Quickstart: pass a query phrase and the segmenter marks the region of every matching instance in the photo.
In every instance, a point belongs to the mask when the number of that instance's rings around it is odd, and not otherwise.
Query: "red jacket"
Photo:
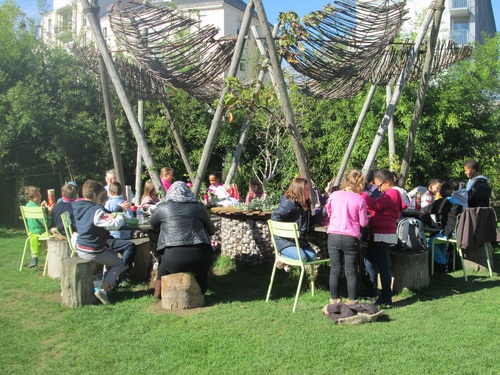
[[[396,189],[391,188],[386,191],[377,199],[372,199],[369,195],[364,192],[362,194],[366,201],[368,210],[375,211],[370,221],[371,233],[388,234],[396,234],[397,222],[401,216],[401,211],[406,208],[401,198],[400,192]]]

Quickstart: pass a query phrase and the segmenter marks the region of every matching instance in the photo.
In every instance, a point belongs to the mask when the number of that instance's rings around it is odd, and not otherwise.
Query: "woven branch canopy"
[[[111,8],[109,16],[111,27],[118,41],[137,60],[140,65],[171,86],[183,89],[194,96],[203,99],[216,97],[222,84],[222,75],[230,65],[236,42],[235,38],[224,37],[215,39],[218,29],[213,26],[200,26],[200,22],[192,19],[183,17],[174,9],[169,7],[166,3],[150,4],[139,2],[118,0]]]

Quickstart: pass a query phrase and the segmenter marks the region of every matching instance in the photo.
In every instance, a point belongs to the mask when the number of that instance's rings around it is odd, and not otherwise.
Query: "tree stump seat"
[[[98,271],[100,265],[94,262],[77,257],[64,258],[61,262],[62,266],[61,271],[61,289],[62,305],[74,308],[85,305],[91,305],[94,301],[94,288],[93,277]]]
[[[429,253],[427,250],[419,251],[402,251],[394,249],[390,251],[392,282],[392,288],[394,293],[397,293],[406,288],[410,290],[416,290],[427,287],[430,283],[429,268]]]
[[[204,296],[193,274],[189,273],[177,273],[173,274],[167,275],[161,277],[162,290],[161,294],[162,300],[162,308],[169,310],[189,309],[204,306]]]
[[[48,252],[47,256],[48,258],[47,263],[47,275],[53,279],[60,279],[62,270],[62,261],[65,259],[70,257],[72,252],[66,239],[63,240],[59,239],[52,238],[47,240],[47,248]]]
[[[138,238],[136,239],[130,239],[136,246],[136,254],[134,260],[133,265],[130,271],[130,277],[135,280],[140,281],[148,281],[150,277],[154,261],[152,253],[150,247],[150,238]]]

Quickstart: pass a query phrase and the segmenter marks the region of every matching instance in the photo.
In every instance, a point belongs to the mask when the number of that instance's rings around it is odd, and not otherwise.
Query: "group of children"
[[[371,173],[366,181],[359,170],[350,170],[343,180],[340,188],[330,194],[325,206],[327,216],[328,251],[331,260],[330,279],[330,303],[342,303],[339,291],[339,280],[343,264],[347,284],[348,304],[357,304],[358,290],[358,268],[363,227],[369,226],[368,246],[364,255],[364,265],[369,278],[368,284],[364,293],[366,297],[377,297],[377,276],[380,276],[381,290],[374,304],[390,308],[392,301],[390,259],[389,248],[398,243],[397,224],[401,217],[401,212],[412,204],[405,190],[396,186],[395,176],[391,171],[382,169]],[[436,220],[441,230],[436,236],[448,238],[453,236],[458,214],[466,207],[488,206],[491,190],[488,185],[487,178],[479,174],[479,163],[471,159],[464,163],[464,171],[469,180],[466,188],[461,190],[459,181],[442,182],[438,180],[432,180],[427,190],[422,192],[423,220],[430,219],[430,215],[436,215]],[[299,223],[301,255],[304,260],[313,260],[317,255],[307,241],[306,236],[309,226],[322,219],[313,217],[310,207],[310,197],[311,189],[307,180],[296,178],[292,183],[280,201],[280,205],[274,212],[271,218],[277,221],[294,221]],[[297,260],[297,250],[291,242],[283,238],[274,238],[281,254]],[[446,271],[446,244],[435,251],[435,259],[439,270]]]

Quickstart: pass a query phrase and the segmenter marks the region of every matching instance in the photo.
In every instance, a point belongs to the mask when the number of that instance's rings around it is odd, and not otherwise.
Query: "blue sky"
[[[330,1],[326,0],[290,0],[286,1],[272,0],[262,0],[270,23],[274,24],[280,12],[291,11],[295,11],[301,16],[302,16],[312,11],[319,10]],[[38,0],[14,0],[23,10],[28,16],[32,17],[39,18],[38,4]],[[500,0],[491,0],[498,32],[500,32]],[[49,0],[45,0],[51,7],[53,1]],[[1,3],[6,0],[0,0]]]

